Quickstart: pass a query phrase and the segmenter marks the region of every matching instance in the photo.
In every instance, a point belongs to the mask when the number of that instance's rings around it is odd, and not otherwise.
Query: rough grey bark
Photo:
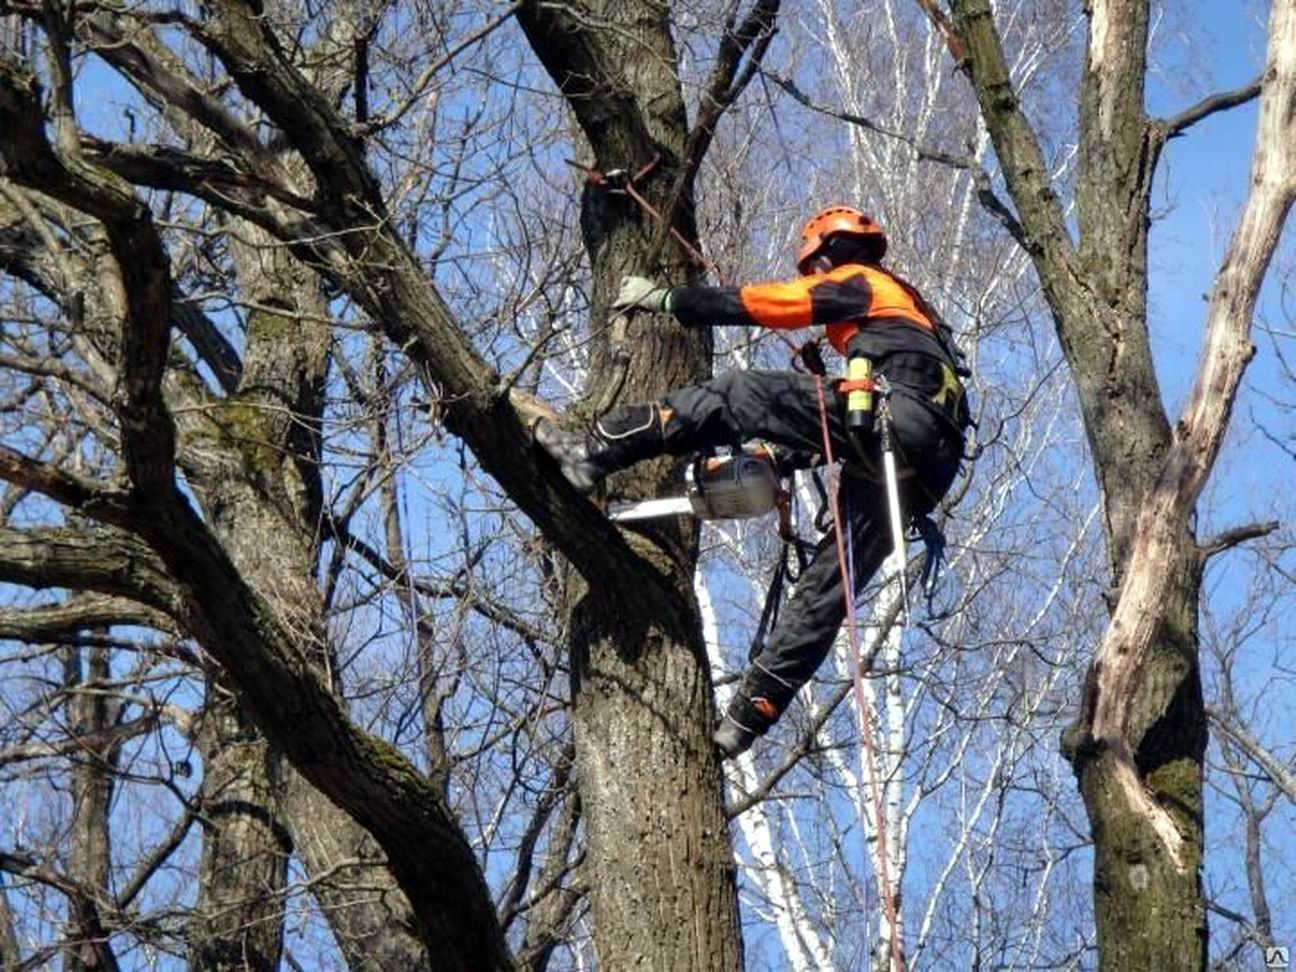
[[[1018,103],[988,1],[955,0],[953,7],[962,55],[1017,212],[1019,236],[1035,263],[1078,393],[1101,495],[1112,574],[1112,621],[1087,679],[1079,719],[1063,739],[1085,800],[1095,843],[1094,889],[1100,960],[1103,969],[1205,968],[1207,931],[1200,875],[1202,847],[1202,767],[1207,731],[1198,666],[1197,614],[1202,559],[1189,517],[1217,450],[1249,348],[1245,339],[1256,294],[1290,199],[1291,181],[1276,145],[1291,141],[1291,96],[1280,51],[1292,28],[1289,2],[1273,4],[1254,183],[1286,182],[1286,188],[1248,209],[1214,291],[1197,385],[1187,408],[1173,429],[1163,410],[1147,338],[1147,232],[1152,178],[1165,139],[1212,112],[1255,96],[1257,85],[1204,101],[1170,120],[1149,118],[1143,106],[1148,10],[1144,0],[1099,0],[1087,7],[1091,26],[1080,97],[1080,136],[1075,206],[1080,238],[1073,242],[1038,142]],[[1287,112],[1286,123],[1263,121]]]
[[[68,114],[60,119],[58,150],[47,141],[40,119],[39,89],[29,72],[12,59],[0,58],[0,112],[7,122],[3,156],[8,176],[33,188],[37,187],[99,219],[117,269],[108,282],[119,288],[124,307],[114,409],[120,428],[125,472],[133,488],[121,492],[5,450],[0,465],[9,481],[80,509],[89,516],[131,530],[157,552],[162,569],[178,584],[159,602],[130,587],[137,560],[122,575],[108,576],[99,564],[64,549],[31,551],[32,545],[52,538],[49,533],[24,531],[16,539],[21,550],[8,566],[8,576],[44,586],[57,574],[75,588],[124,593],[163,608],[200,641],[243,691],[246,709],[316,785],[325,789],[379,839],[411,901],[421,937],[438,945],[447,967],[507,967],[510,963],[480,871],[458,827],[434,792],[393,749],[353,727],[314,670],[321,638],[290,623],[273,600],[249,587],[214,536],[174,485],[176,429],[162,394],[172,290],[165,255],[147,210],[119,178],[83,160]]]
[[[576,582],[569,589],[576,765],[586,827],[595,941],[605,968],[716,969],[742,966],[742,948],[718,767],[709,737],[714,715],[708,664],[691,582],[696,554],[695,527],[661,527],[632,540],[645,557],[670,568],[671,588],[649,597],[650,578],[630,575],[592,589]],[[637,188],[694,244],[692,177],[727,93],[730,100],[744,44],[757,46],[771,28],[778,4],[756,5],[748,21],[724,38],[710,101],[690,132],[666,6],[587,1],[561,8],[524,4],[518,18],[533,48],[564,95],[587,141],[590,163],[598,170],[639,172],[656,159],[656,166]],[[697,280],[700,271],[685,251],[630,199],[588,183],[582,196],[581,225],[593,273],[593,345],[584,408],[594,415],[616,402],[653,400],[667,390],[697,381],[709,372],[709,334],[684,331],[668,317],[610,315],[609,305],[623,274],[662,276],[677,284]],[[674,471],[669,458],[620,474],[611,485],[614,496],[659,494]]]
[[[197,734],[197,746],[203,758],[203,783],[199,806],[203,837],[198,876],[198,896],[187,927],[189,968],[207,971],[243,969],[270,972],[279,968],[283,936],[283,894],[291,845],[276,809],[280,758],[240,712],[237,703],[226,690],[213,684],[209,689]]]
[[[179,376],[167,372],[170,327],[176,316],[166,251],[136,186],[180,191],[260,227],[351,298],[416,365],[452,430],[591,586],[573,610],[580,737],[577,756],[592,859],[607,872],[595,903],[604,965],[667,968],[736,968],[741,962],[736,900],[715,758],[710,745],[711,694],[691,584],[694,537],[690,530],[660,531],[651,541],[619,532],[531,448],[527,427],[539,408],[499,379],[461,330],[391,222],[353,124],[297,65],[259,4],[219,0],[183,28],[226,72],[237,92],[309,167],[309,195],[258,135],[217,96],[156,53],[154,25],[119,12],[125,29],[114,35],[97,14],[69,26],[99,39],[101,55],[140,88],[199,121],[218,143],[215,149],[102,143],[79,134],[66,70],[49,130],[41,121],[42,95],[30,71],[12,59],[0,59],[1,152],[7,177],[98,220],[116,269],[109,281],[122,295],[111,402],[128,487],[92,481],[9,450],[0,451],[0,475],[18,488],[39,492],[103,524],[92,531],[5,531],[13,542],[0,559],[7,580],[124,594],[168,612],[220,664],[250,718],[307,779],[375,837],[408,900],[417,932],[445,968],[506,968],[512,964],[480,870],[440,791],[394,749],[351,724],[317,666],[328,642],[300,592],[251,580],[248,556],[261,553],[269,576],[276,557],[298,558],[294,546],[233,554],[230,523],[241,498],[207,491],[202,519],[175,483],[175,462],[191,463],[189,412],[177,419],[166,400]],[[665,156],[647,191],[689,237],[692,164],[706,148],[714,118],[750,74],[740,63],[745,52],[759,53],[775,4],[766,3],[722,40],[720,63],[695,128],[688,130],[663,10],[609,5],[603,31],[539,4],[525,14],[577,32],[552,38],[550,70],[586,112],[598,165],[643,162],[660,148]],[[661,321],[633,321],[635,356],[624,366],[612,341],[596,350],[595,400],[648,396],[706,373],[706,340]],[[596,325],[602,323],[615,278],[664,254],[672,280],[690,276],[684,260],[636,210],[590,193],[583,220],[596,275]],[[235,393],[206,412],[210,436],[236,444],[261,487],[289,505],[304,501],[286,463],[273,452],[258,399],[241,394],[257,384],[251,359],[220,380]],[[616,75],[612,102],[579,98],[579,77],[592,56],[597,78]],[[103,552],[126,558],[123,573],[112,573],[71,547],[88,538]],[[669,471],[661,462],[620,488],[641,492],[654,488]],[[272,507],[247,506],[265,529],[275,527]],[[290,328],[273,309],[252,327]],[[643,88],[619,78],[643,67],[649,76]],[[600,608],[624,600],[629,609],[616,618]],[[643,43],[666,60],[642,59]]]
[[[417,924],[408,899],[393,878],[384,853],[374,838],[292,768],[286,767],[281,802],[296,852],[312,881],[312,892],[352,972],[391,972],[435,968],[420,937]]]
[[[237,385],[217,410],[215,423],[196,422],[181,444],[180,461],[190,469],[193,485],[203,496],[215,530],[244,577],[269,597],[283,624],[300,633],[321,675],[335,668],[332,647],[325,634],[321,598],[313,582],[321,538],[320,434],[328,356],[327,306],[320,295],[317,277],[298,266],[258,228],[236,220],[232,254],[243,292],[253,305]],[[416,969],[428,966],[426,951],[413,932],[413,916],[376,843],[341,810],[267,748],[265,764],[243,760],[243,773],[263,769],[268,787],[256,812],[273,815],[279,823],[280,854],[296,850],[321,910],[350,966],[355,969]],[[241,860],[253,862],[256,856],[246,852]]]
[[[72,828],[67,869],[68,878],[78,886],[81,892],[69,898],[74,919],[70,924],[72,942],[63,962],[67,972],[114,972],[119,968],[102,914],[111,910],[109,883],[112,862],[108,818],[111,804],[117,742],[110,741],[98,747],[88,748],[74,764],[71,792]],[[114,708],[104,688],[109,678],[109,653],[100,647],[86,650],[84,659],[79,648],[65,649],[65,684],[69,695],[68,712],[74,733],[91,738],[106,736],[116,722]]]

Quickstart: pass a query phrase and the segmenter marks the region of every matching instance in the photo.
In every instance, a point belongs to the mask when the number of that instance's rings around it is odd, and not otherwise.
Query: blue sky
[[[1204,321],[1205,299],[1246,188],[1255,121],[1254,104],[1211,117],[1168,145],[1159,171],[1154,203],[1161,215],[1152,231],[1151,325],[1164,394],[1173,414],[1182,401],[1195,366]],[[1153,112],[1171,115],[1211,91],[1236,87],[1253,77],[1263,51],[1263,19],[1245,14],[1256,5],[1230,6],[1232,16],[1219,17],[1221,3],[1196,2],[1172,13],[1195,33],[1192,46],[1169,41],[1147,96]],[[1271,386],[1278,380],[1266,339],[1259,339],[1260,354],[1252,366],[1227,447],[1207,496],[1212,509],[1204,518],[1215,529],[1291,511],[1291,461],[1263,443],[1248,417],[1258,401],[1254,388]],[[1237,885],[1236,831],[1227,806],[1210,797],[1212,854],[1208,866],[1208,881],[1213,888],[1237,888],[1243,896],[1229,902],[1246,912],[1245,887]],[[1234,609],[1242,597],[1252,555],[1240,552],[1221,557],[1209,580],[1213,603],[1220,612]],[[1272,826],[1274,879],[1292,887],[1293,827]],[[85,115],[108,129],[120,122],[118,104],[131,96],[124,91],[108,89],[94,105],[84,105]],[[1271,677],[1271,651],[1255,651],[1244,674],[1255,692]],[[1279,933],[1296,945],[1295,909],[1278,910]],[[1296,739],[1289,716],[1268,724],[1276,739]],[[1276,314],[1273,283],[1269,284],[1261,313]],[[1282,646],[1284,633],[1276,629],[1265,636],[1270,649]],[[1158,29],[1171,37],[1181,24],[1162,22]],[[432,535],[419,521],[417,533]]]

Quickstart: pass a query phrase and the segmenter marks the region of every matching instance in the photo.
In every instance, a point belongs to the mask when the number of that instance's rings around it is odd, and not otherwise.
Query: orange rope
[[[849,635],[855,701],[861,723],[861,731],[867,759],[868,772],[872,781],[872,799],[878,843],[879,873],[884,909],[890,930],[890,955],[892,972],[904,972],[903,944],[900,940],[898,915],[889,873],[889,863],[886,836],[886,820],[881,799],[881,789],[874,738],[872,715],[864,697],[862,661],[854,608],[854,593],[846,555],[843,524],[839,501],[839,473],[829,472],[829,503],[833,518],[837,554],[842,575],[847,627]],[[825,460],[831,469],[834,461],[822,376],[815,374],[815,383],[820,415]]]

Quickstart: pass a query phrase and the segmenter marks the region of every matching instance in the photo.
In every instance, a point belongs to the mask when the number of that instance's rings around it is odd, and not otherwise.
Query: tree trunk
[[[1191,536],[1185,539],[1186,561],[1177,571],[1160,633],[1150,646],[1145,670],[1131,709],[1131,739],[1138,778],[1158,805],[1168,812],[1181,839],[1178,861],[1168,852],[1161,832],[1140,806],[1131,803],[1115,750],[1094,743],[1086,734],[1091,715],[1086,710],[1066,735],[1064,746],[1073,764],[1089,818],[1094,842],[1093,900],[1102,969],[1119,971],[1206,968],[1208,935],[1201,871],[1204,848],[1203,765],[1208,736],[1197,655],[1197,607],[1200,595],[1200,575]],[[1093,699],[1091,673],[1085,702]]]
[[[1112,577],[1112,619],[1087,676],[1079,719],[1062,740],[1084,796],[1095,844],[1094,896],[1100,963],[1103,970],[1205,968],[1207,932],[1200,872],[1203,846],[1202,777],[1206,737],[1196,626],[1202,560],[1190,523],[1195,503],[1218,452],[1241,374],[1252,350],[1247,339],[1256,296],[1296,187],[1296,101],[1295,3],[1274,2],[1264,85],[1202,102],[1168,121],[1149,119],[1144,108],[1148,11],[1146,0],[1098,0],[1086,6],[1091,24],[1081,90],[1076,212],[1080,240],[1074,244],[1038,141],[1021,110],[988,0],[955,0],[954,12],[968,71],[1020,221],[1014,231],[1034,260],[1076,386],[1103,504]],[[1220,108],[1246,100],[1262,92],[1251,193],[1211,299],[1199,369],[1188,405],[1172,429],[1161,404],[1147,333],[1147,232],[1152,181],[1164,140]]]
[[[395,881],[381,849],[367,832],[290,767],[285,770],[282,794],[283,817],[293,838],[294,849],[311,882],[312,893],[351,972],[413,972],[433,967],[418,936],[410,903]]]
[[[257,972],[276,972],[282,951],[284,892],[291,844],[276,809],[281,759],[246,719],[226,689],[211,684],[198,735],[204,775],[200,804],[203,838],[197,898],[187,931],[190,968],[201,970],[253,970]]]
[[[742,955],[733,862],[724,815],[722,781],[710,735],[714,719],[711,680],[691,579],[697,550],[694,526],[659,526],[630,541],[665,577],[644,576],[623,588],[607,583],[593,591],[575,578],[569,588],[572,690],[578,784],[584,812],[596,944],[602,967],[671,970],[741,968]],[[637,172],[657,158],[655,170],[637,188],[691,240],[697,240],[692,218],[692,173],[685,170],[688,128],[666,8],[595,0],[560,10],[529,3],[518,17],[535,51],[569,101],[598,169]],[[669,317],[641,315],[602,326],[623,274],[663,275],[677,284],[698,278],[698,269],[673,240],[660,257],[650,251],[661,228],[629,199],[587,184],[582,200],[582,229],[593,272],[593,342],[586,409],[597,414],[616,402],[650,401],[672,388],[697,381],[709,372],[709,334],[685,332]],[[615,478],[612,488],[617,495],[656,495],[675,475],[674,461],[651,462]],[[672,195],[679,199],[678,217],[671,212]]]
[[[97,750],[83,752],[74,767],[72,789],[72,828],[68,874],[79,890],[70,899],[73,917],[71,934],[75,944],[66,955],[64,968],[70,972],[116,972],[118,965],[100,914],[109,899],[111,860],[108,819],[112,798],[116,743],[110,743]],[[80,648],[67,648],[66,653],[66,683],[71,693],[69,715],[75,735],[90,737],[106,735],[113,727],[115,706],[109,702],[105,687],[110,675],[108,650],[101,648],[87,649],[83,668]]]
[[[605,968],[686,969],[737,969],[742,967],[741,941],[737,935],[734,869],[723,811],[715,797],[720,778],[711,740],[711,684],[693,646],[700,642],[692,614],[663,599],[643,600],[613,613],[603,598],[587,594],[574,609],[572,659],[578,776],[587,829],[587,855],[600,961]]]
[[[260,229],[240,220],[231,250],[243,289],[260,308],[250,315],[240,386],[228,399],[218,439],[226,461],[193,477],[207,499],[215,529],[245,579],[273,598],[276,610],[301,637],[321,673],[331,669],[331,648],[326,639],[320,598],[313,582],[320,536],[316,528],[322,515],[318,438],[328,357],[327,306],[319,294],[317,277],[292,262]],[[281,769],[273,803],[307,874],[321,911],[351,969],[418,969],[428,967],[426,951],[415,932],[410,904],[395,882],[384,855],[364,829],[292,769]],[[283,307],[282,315],[266,308]]]

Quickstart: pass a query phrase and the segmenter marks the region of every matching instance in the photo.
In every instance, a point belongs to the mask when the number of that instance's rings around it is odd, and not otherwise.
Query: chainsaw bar
[[[614,521],[633,521],[673,515],[692,514],[694,510],[692,502],[686,497],[651,499],[638,502],[613,505],[609,513],[609,518]]]

